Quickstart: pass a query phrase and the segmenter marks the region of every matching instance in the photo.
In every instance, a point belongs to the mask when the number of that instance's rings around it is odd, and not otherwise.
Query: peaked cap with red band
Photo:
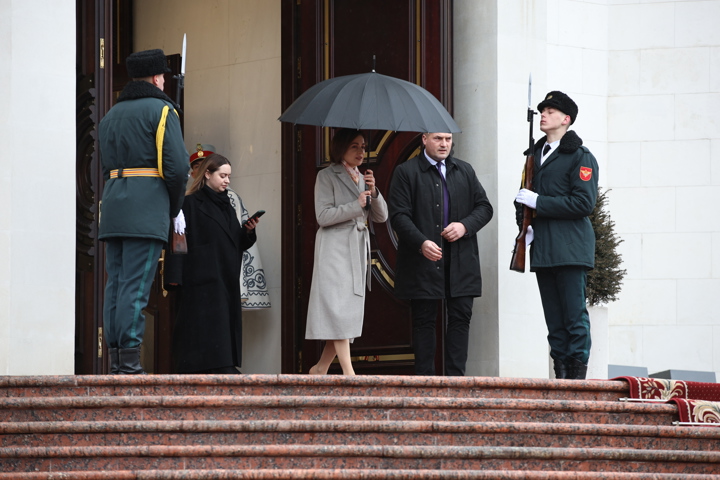
[[[196,151],[190,156],[189,161],[190,164],[198,160],[202,160],[203,159],[211,154],[215,153],[215,146],[208,144],[199,144],[199,142],[196,146]]]

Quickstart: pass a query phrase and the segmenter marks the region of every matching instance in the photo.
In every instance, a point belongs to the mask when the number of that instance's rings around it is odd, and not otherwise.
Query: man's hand
[[[526,189],[521,189],[518,193],[515,200],[519,203],[523,204],[529,207],[529,208],[536,209],[536,205],[538,194],[530,190]]]
[[[186,224],[184,214],[181,209],[179,213],[173,220],[175,234],[176,233],[182,236],[185,232]]]
[[[450,242],[454,242],[461,238],[467,233],[467,229],[462,223],[458,222],[452,222],[441,232],[441,236]]]
[[[439,261],[442,257],[442,249],[436,244],[430,240],[426,240],[421,247],[421,251],[424,256],[428,259],[432,261]]]

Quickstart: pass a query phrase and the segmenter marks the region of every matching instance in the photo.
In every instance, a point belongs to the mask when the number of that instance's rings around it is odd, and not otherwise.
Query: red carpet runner
[[[680,423],[711,423],[720,424],[720,384],[641,377],[622,376],[612,380],[626,380],[630,385],[630,398],[644,400],[664,400],[669,403],[677,403]]]

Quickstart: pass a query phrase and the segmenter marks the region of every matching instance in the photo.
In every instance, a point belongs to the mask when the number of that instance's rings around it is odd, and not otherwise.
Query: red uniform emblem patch
[[[579,173],[580,179],[584,181],[588,181],[591,180],[592,176],[592,169],[588,167],[580,167]]]

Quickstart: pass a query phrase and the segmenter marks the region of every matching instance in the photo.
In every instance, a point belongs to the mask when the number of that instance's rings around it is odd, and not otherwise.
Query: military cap
[[[202,144],[198,143],[196,146],[196,150],[189,158],[189,163],[191,164],[198,160],[202,160],[211,154],[215,153],[215,146],[208,144]]]
[[[127,71],[130,78],[143,78],[171,72],[167,65],[167,59],[162,49],[153,49],[133,53],[127,57],[126,62]]]
[[[551,91],[546,96],[544,100],[538,104],[537,108],[539,112],[548,107],[556,109],[570,116],[571,124],[573,124],[578,114],[578,107],[574,101],[569,96],[562,92],[558,91]]]

